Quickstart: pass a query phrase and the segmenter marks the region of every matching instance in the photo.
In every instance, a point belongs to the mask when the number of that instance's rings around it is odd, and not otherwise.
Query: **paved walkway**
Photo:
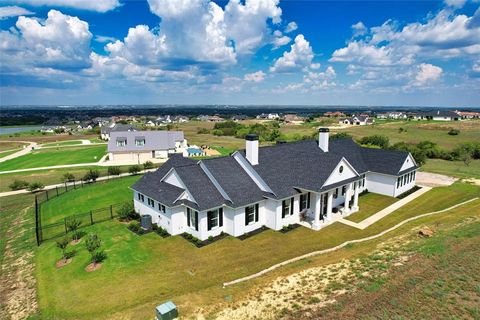
[[[2,162],[22,156],[27,154],[31,152],[32,148],[37,148],[37,143],[33,142],[21,141],[18,142],[24,142],[29,143],[29,145],[24,147],[21,151],[20,149],[19,151],[12,154],[6,156],[2,158],[0,158],[0,162]]]
[[[0,197],[5,197],[15,195],[30,193],[30,192],[25,189],[21,189],[23,190],[20,190],[5,192],[0,193]],[[106,180],[119,178],[127,176],[128,176],[132,175],[128,173],[123,173],[117,176],[101,177],[96,180],[98,181],[102,181]],[[56,184],[45,186],[43,190],[47,190],[54,189],[57,187],[63,187],[66,185],[63,183],[59,183],[61,184]],[[147,172],[152,172],[158,169],[156,168],[152,169],[149,169],[145,171],[142,171],[142,173]]]
[[[432,187],[422,186],[422,188],[402,199],[385,208],[369,217],[358,223],[342,218],[336,221],[362,230],[366,228],[400,208],[410,202],[432,189]]]
[[[480,198],[476,197],[471,199],[455,205],[445,209],[433,212],[423,214],[413,217],[407,219],[375,235],[359,239],[351,240],[344,242],[341,244],[334,247],[318,251],[311,252],[288,260],[282,262],[274,265],[268,268],[251,275],[231,281],[223,283],[224,287],[240,283],[249,280],[256,278],[281,267],[294,262],[314,256],[320,255],[338,250],[346,246],[351,244],[364,242],[378,238],[396,229],[409,222],[429,216],[442,213],[451,210],[469,203],[479,199]]]

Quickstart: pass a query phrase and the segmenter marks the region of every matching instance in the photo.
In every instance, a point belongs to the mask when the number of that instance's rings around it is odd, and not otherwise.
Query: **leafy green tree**
[[[83,180],[83,181],[90,182],[95,182],[99,176],[99,172],[100,171],[91,169],[84,175]]]
[[[66,248],[67,248],[69,241],[70,240],[66,237],[64,237],[56,241],[56,244],[59,249],[61,249],[62,253],[62,258],[65,262],[67,259]]]
[[[28,182],[27,182],[23,180],[14,180],[9,186],[10,189],[13,190],[19,190],[27,188],[29,186]]]
[[[120,167],[116,166],[110,166],[112,167],[108,167],[107,171],[108,175],[111,175],[116,176],[120,175],[122,171],[121,171]]]
[[[154,164],[150,161],[146,161],[143,165],[145,171],[146,170],[154,168]]]
[[[40,182],[33,182],[28,185],[27,190],[33,193],[34,192],[44,189],[44,184]]]
[[[78,241],[78,230],[82,223],[81,221],[75,218],[68,220],[67,224],[67,228],[71,233],[72,231],[72,237],[74,241]]]
[[[98,261],[99,263],[98,254],[98,250],[101,246],[101,241],[99,237],[95,234],[89,234],[86,239],[85,244],[87,251],[90,253],[91,257],[91,262],[95,265]]]
[[[389,144],[389,138],[385,136],[381,135],[373,135],[371,136],[363,137],[359,142],[363,145],[370,145],[377,146],[383,149],[384,149],[388,148]]]
[[[139,173],[141,171],[141,167],[138,165],[132,165],[134,166],[130,166],[128,170],[131,175],[135,175]]]

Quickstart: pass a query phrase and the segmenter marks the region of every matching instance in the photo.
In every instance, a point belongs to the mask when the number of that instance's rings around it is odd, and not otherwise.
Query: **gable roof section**
[[[108,152],[137,151],[166,150],[175,148],[175,142],[184,140],[184,136],[182,131],[112,131],[110,134],[110,139],[108,143]],[[142,146],[136,146],[135,139],[145,139],[145,144]],[[116,141],[119,140],[126,140],[127,142],[126,146],[122,147],[117,146]]]
[[[230,157],[223,157],[212,159],[202,160],[202,162],[206,167],[231,200],[234,206],[237,207],[249,204],[263,200],[263,193],[255,183],[234,158],[229,156]]]
[[[368,171],[368,168],[362,156],[361,151],[362,147],[349,138],[343,138],[341,139],[334,139],[330,140],[329,145],[329,151],[345,158],[355,169],[360,175]]]
[[[323,152],[318,146],[317,142],[313,140],[301,141],[259,148],[259,164],[252,167],[261,176],[279,199],[285,198],[294,195],[298,193],[295,188],[300,188],[314,191],[322,188],[323,184],[343,157],[330,152]],[[242,151],[242,155],[245,156],[245,151]]]
[[[361,148],[363,158],[369,170],[374,172],[391,175],[398,175],[403,164],[405,160],[409,155],[408,152],[393,150],[388,150],[368,148],[364,147],[365,148]]]

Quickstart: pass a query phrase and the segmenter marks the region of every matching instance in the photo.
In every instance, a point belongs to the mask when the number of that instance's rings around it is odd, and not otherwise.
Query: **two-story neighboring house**
[[[108,144],[109,161],[119,161],[141,163],[155,159],[166,159],[170,154],[177,153],[182,153],[187,146],[187,142],[182,131],[114,131],[110,133],[110,138]]]
[[[234,236],[239,236],[265,226],[276,231],[287,225],[300,222],[318,230],[335,220],[359,210],[359,194],[364,190],[396,197],[414,186],[417,166],[411,154],[407,152],[363,148],[350,139],[340,139],[329,141],[329,129],[320,129],[318,142],[314,140],[285,143],[259,148],[257,135],[246,135],[246,150],[236,152],[229,156],[203,160],[194,160],[175,155],[155,172],[148,173],[133,185],[135,210],[142,215],[151,215],[152,221],[174,235],[186,232],[202,240],[224,232]]]

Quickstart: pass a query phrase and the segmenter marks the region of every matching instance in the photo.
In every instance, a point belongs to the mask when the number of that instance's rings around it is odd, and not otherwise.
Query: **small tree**
[[[138,215],[135,211],[133,204],[130,200],[129,202],[126,202],[119,208],[118,213],[119,220],[123,221],[135,219]]]
[[[116,166],[111,166],[113,167],[108,167],[108,171],[107,169],[108,175],[110,175],[117,176],[121,174],[121,170],[120,167]]]
[[[56,241],[56,244],[58,248],[62,250],[62,258],[65,262],[67,259],[66,248],[67,248],[69,241],[70,240],[66,237],[64,237]]]
[[[91,257],[91,262],[92,262],[94,266],[98,261],[98,249],[99,249],[101,245],[101,241],[97,235],[95,234],[89,234],[86,239],[86,248],[89,253],[90,253]]]
[[[40,182],[34,182],[30,184],[29,185],[27,189],[27,190],[33,193],[34,192],[44,189],[44,184]]]
[[[144,170],[152,169],[154,166],[154,165],[151,161],[147,161],[142,165],[144,166]]]
[[[71,182],[75,180],[75,176],[71,173],[68,172],[63,175],[63,181],[66,182]]]
[[[140,166],[138,165],[132,165],[134,166],[130,166],[128,170],[131,175],[133,175],[138,174],[141,170]]]
[[[91,169],[84,175],[83,180],[87,182],[95,182],[99,176],[99,174],[98,170],[93,170]]]
[[[26,181],[22,180],[14,180],[14,182],[9,185],[9,188],[12,190],[19,190],[27,188],[29,184]]]
[[[80,226],[83,223],[75,218],[72,219],[68,220],[67,224],[67,228],[71,233],[72,231],[72,237],[74,241],[78,241],[78,230]]]

